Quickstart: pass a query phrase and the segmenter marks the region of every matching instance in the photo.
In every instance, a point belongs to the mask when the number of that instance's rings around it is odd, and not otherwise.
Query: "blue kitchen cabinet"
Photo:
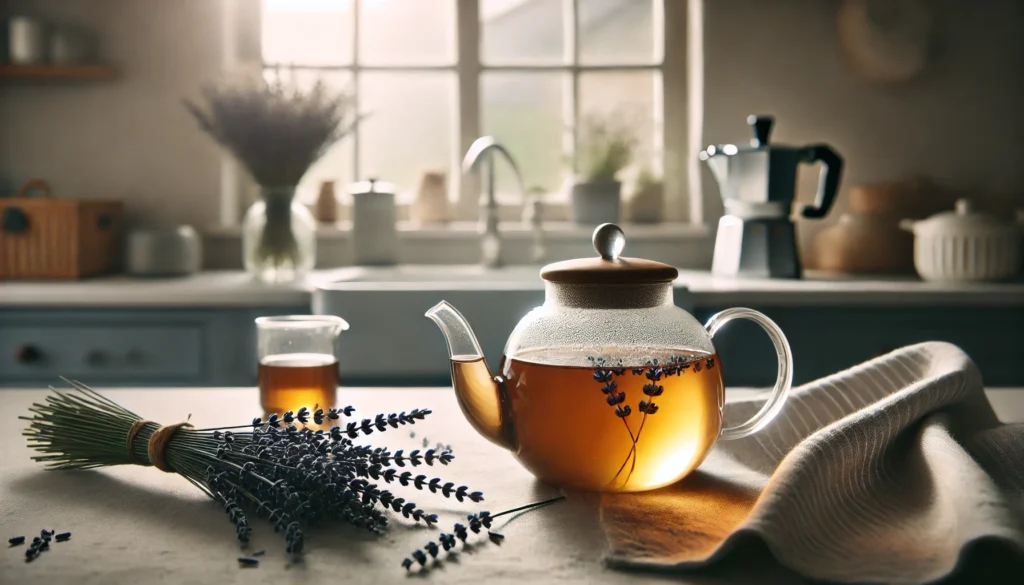
[[[162,308],[158,309],[12,308],[0,309],[0,387],[37,387],[60,383],[60,375],[94,386],[243,386],[255,384],[257,365],[254,319],[260,315],[309,314],[309,306],[255,308]]]
[[[160,308],[156,309],[40,308],[0,308],[0,387],[40,387],[60,383],[60,375],[96,386],[247,386],[255,384],[257,364],[254,319],[261,315],[310,314],[310,305],[253,308]],[[904,345],[933,340],[949,341],[961,347],[976,361],[988,386],[1024,386],[1024,307],[910,307],[756,306],[779,324],[791,342],[794,358],[794,384],[804,383],[841,370]],[[390,340],[391,353],[373,350],[377,341],[349,333],[342,337],[342,358],[356,363],[343,363],[343,383],[351,385],[444,385],[449,383],[448,365],[439,333],[432,348],[402,346],[404,339]],[[715,338],[727,386],[767,386],[773,381],[776,369],[775,354],[767,337],[752,322],[736,321],[723,328]],[[412,375],[397,374],[389,361],[395,353],[409,357],[413,351],[420,369]],[[491,357],[500,356],[500,348],[519,315],[516,311],[488,344]],[[698,306],[693,312],[702,322],[722,307]],[[374,331],[370,323],[360,323],[361,315],[346,314],[357,331]],[[433,323],[420,324],[434,334]],[[380,355],[389,356],[378,362],[373,357]],[[472,304],[461,307],[472,313]]]

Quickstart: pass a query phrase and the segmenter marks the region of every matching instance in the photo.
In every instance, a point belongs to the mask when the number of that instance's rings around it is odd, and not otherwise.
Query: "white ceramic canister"
[[[349,193],[352,198],[352,227],[353,263],[357,265],[395,265],[398,260],[399,243],[397,231],[397,216],[394,185],[372,179],[355,183],[349,186]]]
[[[202,268],[202,241],[197,231],[187,224],[168,229],[137,229],[129,233],[126,239],[126,249],[125,268],[128,273],[137,276],[154,277],[183,276],[199,272]]]
[[[965,198],[956,201],[955,211],[941,213],[920,221],[902,220],[901,227],[914,233],[914,262],[917,272],[923,279],[935,281],[993,281],[1007,279],[1017,274],[1021,264],[1021,228],[1013,222],[1001,220],[994,216],[975,211],[970,201]]]
[[[9,58],[11,63],[17,65],[33,65],[43,63],[46,58],[46,33],[43,23],[33,18],[25,16],[16,16],[9,19]]]
[[[49,40],[49,57],[51,62],[55,64],[71,64],[89,62],[92,57],[92,42],[89,34],[84,30],[74,26],[66,25],[53,27]]]

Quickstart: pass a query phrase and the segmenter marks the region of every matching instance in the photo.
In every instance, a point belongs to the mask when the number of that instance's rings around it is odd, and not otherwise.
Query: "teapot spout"
[[[472,361],[484,358],[482,351],[470,325],[457,309],[445,301],[442,301],[426,312],[425,316],[429,318],[437,324],[445,337],[449,351],[449,356],[452,360],[463,361]]]
[[[452,382],[460,408],[475,430],[490,441],[508,449],[514,448],[506,430],[507,415],[504,404],[505,400],[504,380],[499,376],[493,376],[489,370],[478,342],[468,322],[452,305],[443,300],[424,314],[436,323],[446,338],[451,362]]]

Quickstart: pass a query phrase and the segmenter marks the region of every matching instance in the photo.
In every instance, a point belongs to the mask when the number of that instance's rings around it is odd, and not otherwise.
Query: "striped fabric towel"
[[[759,433],[744,439],[718,443],[699,470],[675,486],[644,494],[607,494],[602,497],[601,519],[610,547],[606,562],[612,567],[686,571],[727,557],[732,548],[751,535],[761,538],[779,562],[809,578],[839,582],[920,583],[942,578],[954,569],[963,550],[978,540],[998,540],[1012,556],[1024,554],[1024,425],[1000,424],[988,403],[977,367],[958,347],[945,343],[932,342],[907,347],[853,368],[795,389],[778,418]],[[759,409],[762,399],[727,404],[725,415],[727,425],[745,420]]]

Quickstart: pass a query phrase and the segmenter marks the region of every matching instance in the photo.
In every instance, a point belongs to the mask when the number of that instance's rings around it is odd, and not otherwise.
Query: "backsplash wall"
[[[899,87],[872,87],[852,76],[842,59],[836,31],[839,0],[705,0],[705,109],[704,136],[707,143],[745,142],[752,135],[744,120],[748,114],[775,114],[773,141],[799,145],[825,141],[846,159],[841,190],[835,210],[823,221],[801,221],[799,234],[805,260],[816,230],[838,219],[848,188],[856,184],[899,179],[915,174],[928,175],[942,187],[971,194],[992,208],[1024,208],[1024,53],[1024,38],[1018,29],[1024,20],[1024,2],[1013,0],[962,1],[956,0],[924,0],[936,17],[936,43],[933,60],[919,78]],[[816,187],[818,167],[806,167],[801,171],[800,202],[812,202]],[[721,211],[720,199],[711,196],[709,214],[717,217]],[[713,177],[704,172],[705,189],[717,190]]]
[[[8,0],[8,14],[29,14],[53,21],[82,24],[99,35],[101,59],[118,67],[122,77],[112,81],[74,83],[12,82],[0,87],[0,177],[14,183],[38,176],[51,182],[57,196],[124,199],[131,220],[149,223],[206,225],[217,219],[220,161],[217,148],[198,129],[183,107],[181,99],[218,74],[221,62],[221,1],[211,0],[138,1],[133,0]]]
[[[858,81],[844,68],[836,38],[837,0],[709,0],[705,2],[705,143],[748,140],[747,113],[770,113],[778,117],[773,139],[794,144],[829,142],[846,158],[843,186],[923,173],[952,188],[981,191],[981,198],[1010,207],[1023,205],[1024,165],[1019,165],[1024,137],[1024,41],[1013,27],[1024,20],[1024,3],[1007,0],[967,3],[954,0],[928,0],[939,18],[936,57],[922,77],[903,87],[875,88]],[[87,25],[100,33],[103,57],[123,70],[117,81],[80,84],[9,83],[0,86],[0,177],[14,183],[37,175],[51,181],[59,195],[126,199],[132,218],[150,223],[207,225],[216,222],[220,182],[218,149],[195,126],[182,107],[180,100],[217,75],[221,61],[222,0],[139,1],[135,0],[8,0],[0,5],[6,14],[25,13]],[[801,200],[809,201],[815,188],[816,168],[802,173]],[[819,222],[803,222],[800,239],[805,251]],[[712,223],[721,209],[715,194],[705,214]],[[712,178],[705,172],[705,189],[718,193]]]

